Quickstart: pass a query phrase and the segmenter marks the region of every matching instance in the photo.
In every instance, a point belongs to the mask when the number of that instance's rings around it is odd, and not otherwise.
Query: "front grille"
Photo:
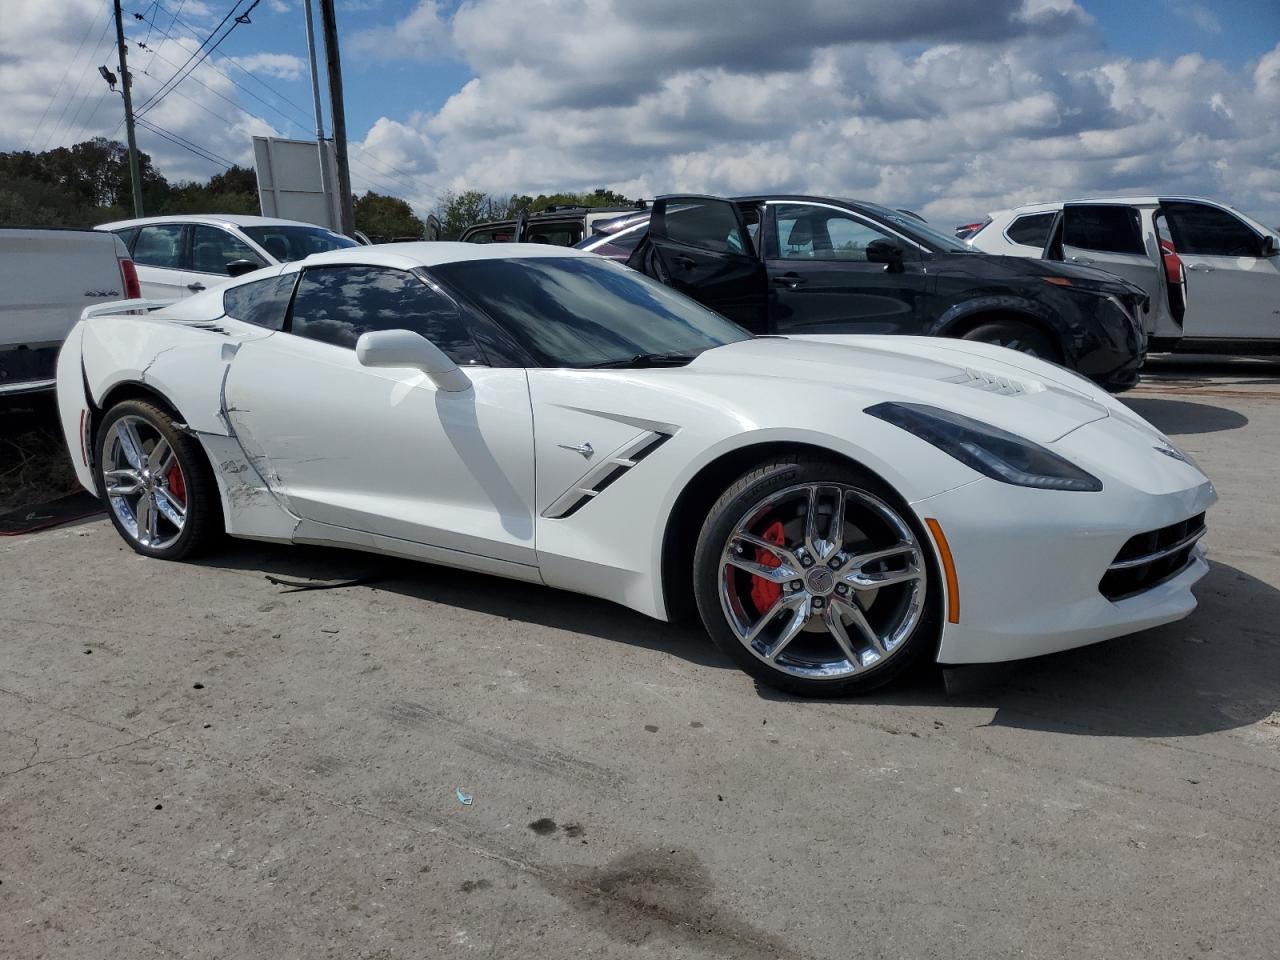
[[[1100,592],[1110,600],[1124,599],[1152,588],[1178,574],[1189,564],[1195,544],[1205,533],[1205,514],[1201,513],[1184,521],[1133,536],[1121,548],[1099,584]]]

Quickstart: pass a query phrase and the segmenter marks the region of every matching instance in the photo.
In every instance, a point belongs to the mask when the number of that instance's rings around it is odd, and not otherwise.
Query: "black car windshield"
[[[240,227],[242,231],[266,251],[277,261],[282,263],[302,259],[311,254],[358,246],[355,240],[318,226],[292,225],[259,225]]]
[[[868,212],[891,225],[895,230],[924,245],[935,252],[944,253],[976,253],[974,249],[954,236],[937,230],[920,220],[899,211],[870,204],[862,204]]]
[[[644,275],[604,259],[592,257],[551,257],[515,259],[481,259],[431,266],[430,273],[452,291],[476,305],[507,330],[541,365],[576,367],[595,366],[653,354],[691,356],[720,345],[750,339],[750,335],[731,321]]]

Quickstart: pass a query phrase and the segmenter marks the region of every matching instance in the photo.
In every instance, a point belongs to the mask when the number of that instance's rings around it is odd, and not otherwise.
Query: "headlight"
[[[985,476],[1014,485],[1061,491],[1099,491],[1103,489],[1101,481],[1060,456],[1033,442],[988,424],[938,408],[922,404],[886,402],[867,407],[864,412],[897,426],[924,440]]]

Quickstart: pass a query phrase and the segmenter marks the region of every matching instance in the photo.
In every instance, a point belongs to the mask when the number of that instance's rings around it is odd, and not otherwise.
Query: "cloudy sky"
[[[636,197],[675,191],[830,193],[910,207],[948,227],[1013,203],[1104,193],[1184,193],[1222,198],[1270,224],[1280,224],[1280,2],[1276,0],[896,0],[337,0],[354,184],[403,196],[425,213],[443,191],[473,188],[506,195],[606,186]],[[124,5],[141,145],[170,179],[206,176],[228,162],[250,163],[252,134],[314,136],[301,0],[261,0],[242,25],[227,16],[248,9],[253,0],[126,0]],[[116,62],[109,0],[0,0],[0,94],[6,107],[0,149],[42,149],[99,135],[123,138],[121,103],[96,70]],[[166,84],[208,37],[235,25],[213,52],[180,84]]]

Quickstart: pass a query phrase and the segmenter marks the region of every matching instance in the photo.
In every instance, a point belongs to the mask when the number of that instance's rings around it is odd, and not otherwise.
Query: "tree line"
[[[98,138],[37,153],[29,151],[0,152],[0,225],[87,227],[133,216],[131,187],[127,148],[118,141]],[[187,181],[172,183],[156,170],[149,154],[139,152],[143,201],[147,216],[206,213],[255,215],[261,213],[254,170],[234,165],[203,182]],[[442,196],[432,212],[439,219],[442,239],[456,239],[470,225],[487,220],[515,218],[520,212],[533,213],[552,205],[600,206],[632,203],[626,197],[601,187],[592,192],[497,196],[474,190],[451,191]],[[354,197],[356,228],[375,240],[424,236],[425,223],[404,199],[370,191]]]

